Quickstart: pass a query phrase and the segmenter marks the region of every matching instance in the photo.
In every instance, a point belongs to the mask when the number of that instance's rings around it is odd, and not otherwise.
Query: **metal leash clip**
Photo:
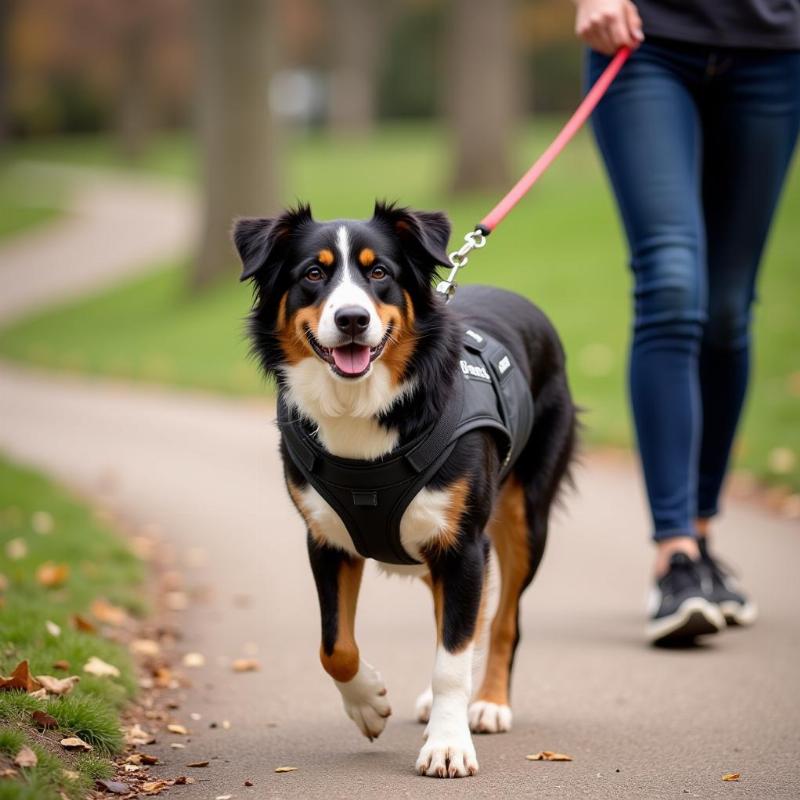
[[[456,251],[450,253],[448,257],[452,267],[448,277],[437,285],[436,292],[445,296],[445,302],[449,302],[454,295],[457,287],[455,279],[459,270],[466,266],[469,260],[468,255],[472,250],[484,247],[486,243],[486,232],[479,226],[465,235],[463,245]]]

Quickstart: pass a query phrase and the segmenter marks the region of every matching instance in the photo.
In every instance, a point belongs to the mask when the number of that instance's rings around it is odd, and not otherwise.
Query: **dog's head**
[[[273,219],[239,219],[234,228],[234,241],[243,264],[242,280],[252,280],[257,293],[251,331],[264,368],[272,374],[310,359],[322,362],[338,382],[360,382],[368,377],[377,361],[385,365],[395,384],[404,378],[415,349],[420,321],[434,311],[434,295],[431,282],[438,266],[447,264],[446,250],[451,224],[442,213],[420,212],[378,203],[370,220],[315,221],[306,205]]]

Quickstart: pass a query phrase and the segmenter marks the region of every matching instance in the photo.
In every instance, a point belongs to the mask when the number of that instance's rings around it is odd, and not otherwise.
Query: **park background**
[[[19,464],[0,456],[0,676],[8,676],[25,659],[36,676],[66,662],[82,679],[67,696],[32,697],[26,692],[0,690],[0,799],[77,800],[115,774],[110,758],[124,751],[134,709],[145,727],[189,724],[189,708],[233,719],[229,760],[209,772],[221,792],[242,779],[237,763],[260,764],[266,786],[278,758],[295,760],[323,797],[355,776],[381,788],[412,752],[419,731],[406,718],[418,676],[417,620],[427,611],[427,597],[407,595],[393,583],[368,586],[362,625],[386,666],[402,717],[385,750],[360,751],[314,661],[317,621],[298,520],[283,495],[274,446],[266,449],[272,392],[249,357],[243,328],[250,302],[228,234],[236,215],[271,215],[289,203],[310,202],[317,218],[368,217],[377,198],[449,212],[455,247],[550,141],[581,97],[584,52],[573,34],[574,5],[564,0],[140,0],[5,0],[0,3],[0,439]],[[647,574],[646,511],[629,455],[632,439],[625,389],[631,286],[620,224],[589,130],[584,130],[463,271],[459,280],[491,283],[521,292],[545,308],[563,337],[589,455],[563,511],[533,607],[525,609],[521,726],[507,742],[479,744],[497,770],[486,770],[486,796],[509,796],[513,787],[561,790],[561,773],[531,773],[524,753],[562,741],[577,754],[570,789],[595,796],[670,797],[691,785],[707,798],[730,788],[719,776],[742,767],[757,796],[796,797],[797,665],[795,547],[800,505],[800,274],[800,166],[792,167],[767,249],[755,312],[755,374],[736,453],[725,539],[762,601],[764,621],[753,631],[696,654],[654,654],[641,646],[639,599]],[[205,649],[209,661],[197,684],[224,686],[224,698],[197,697],[158,721],[143,715],[155,678],[170,698],[188,670],[176,655],[172,624],[186,636],[181,648]],[[261,642],[263,669],[231,685],[229,660],[246,639]],[[305,710],[322,720],[310,735],[287,700],[295,675],[306,686]],[[79,736],[95,750],[77,758],[58,748],[61,736]],[[195,758],[215,751],[214,732],[194,726]],[[175,777],[178,761],[162,738],[158,777]],[[80,667],[91,655],[109,663],[119,675],[93,675]],[[31,725],[32,712],[47,712],[57,724],[48,734]],[[680,709],[703,711],[687,740]],[[36,769],[15,763],[28,745],[39,758]],[[250,607],[223,605],[246,586]],[[264,727],[264,713],[280,720],[276,731]],[[217,603],[200,597],[212,585]],[[57,484],[21,463],[58,477]]]

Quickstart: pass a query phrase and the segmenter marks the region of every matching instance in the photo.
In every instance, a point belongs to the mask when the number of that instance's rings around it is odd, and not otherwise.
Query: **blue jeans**
[[[747,388],[750,357],[750,317],[759,262],[800,127],[800,52],[728,50],[649,39],[634,53],[592,116],[595,136],[612,183],[628,239],[634,283],[635,321],[629,367],[630,397],[656,540],[695,534],[695,519],[714,516]],[[593,82],[609,60],[593,51],[588,60],[588,81]]]

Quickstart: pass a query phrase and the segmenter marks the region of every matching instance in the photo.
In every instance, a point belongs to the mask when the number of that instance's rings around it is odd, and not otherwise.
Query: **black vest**
[[[474,429],[491,429],[495,434],[503,461],[500,479],[507,475],[527,442],[533,423],[533,399],[525,378],[503,345],[480,331],[469,327],[465,332],[459,364],[462,379],[456,378],[453,393],[441,418],[423,434],[382,458],[373,461],[339,458],[324,450],[299,418],[290,412],[281,394],[278,399],[278,424],[290,457],[309,483],[337,513],[346,527],[356,550],[361,556],[392,564],[418,564],[401,546],[400,522],[407,506],[440,468],[452,452],[459,437]]]

